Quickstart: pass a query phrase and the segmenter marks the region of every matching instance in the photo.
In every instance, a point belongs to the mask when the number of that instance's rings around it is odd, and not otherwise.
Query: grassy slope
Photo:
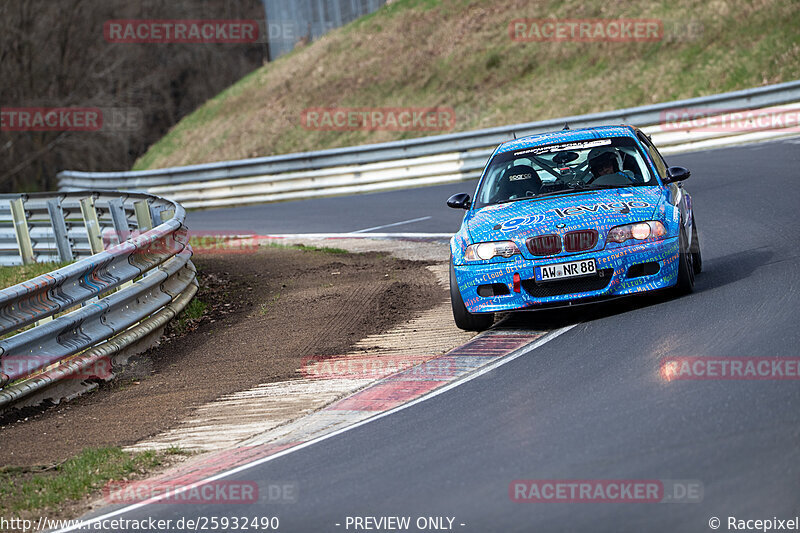
[[[142,169],[284,153],[392,140],[431,133],[306,131],[300,124],[301,111],[307,107],[450,106],[457,111],[456,131],[460,131],[644,104],[716,93],[800,78],[800,10],[792,0],[678,0],[660,3],[638,0],[619,3],[602,0],[472,0],[399,0],[247,76],[182,121],[136,163]],[[666,38],[656,43],[518,43],[510,40],[507,26],[512,19],[523,18],[663,18]]]

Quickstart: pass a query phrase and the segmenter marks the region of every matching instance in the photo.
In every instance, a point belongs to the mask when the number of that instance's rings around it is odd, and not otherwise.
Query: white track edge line
[[[409,402],[332,432],[315,438],[271,455],[253,461],[207,478],[202,480],[196,481],[169,494],[174,496],[196,487],[227,477],[292,453],[400,411],[437,396],[485,374],[526,354],[565,333],[579,324],[573,324],[550,332],[529,344],[480,368],[472,373],[436,389],[431,392]],[[164,494],[128,506],[97,517],[92,518],[50,533],[62,533],[82,529],[90,525],[158,502],[168,496]]]
[[[390,239],[394,238],[401,239],[427,238],[444,239],[450,239],[455,233],[416,233],[412,232],[404,233],[359,233],[351,232],[347,233],[341,232],[339,233],[295,233],[273,234],[258,235],[254,234],[242,237],[262,239]]]
[[[403,225],[426,220],[433,218],[430,216],[425,216],[421,217],[388,224],[361,229],[353,231],[352,233],[356,234],[369,232],[374,230],[381,229]]]

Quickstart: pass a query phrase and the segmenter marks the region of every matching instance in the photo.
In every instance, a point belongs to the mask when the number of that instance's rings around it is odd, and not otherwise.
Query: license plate
[[[537,281],[549,281],[558,279],[593,275],[596,274],[596,267],[594,259],[587,259],[578,261],[542,266],[536,268]]]

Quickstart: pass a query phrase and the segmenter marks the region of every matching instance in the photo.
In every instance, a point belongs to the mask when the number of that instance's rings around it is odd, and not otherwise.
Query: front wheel
[[[467,310],[462,298],[455,276],[455,272],[451,259],[449,281],[451,302],[454,320],[457,327],[463,330],[470,331],[482,331],[487,329],[494,323],[494,316],[492,313],[484,314],[475,314],[471,313]]]
[[[702,259],[698,234],[696,220],[696,218],[692,211],[692,243],[690,248],[692,253],[693,269],[695,274],[699,274],[702,270]]]
[[[676,290],[679,295],[690,294],[694,289],[695,273],[694,260],[694,256],[689,249],[688,241],[685,234],[685,229],[681,225],[679,241],[679,254],[678,277]]]

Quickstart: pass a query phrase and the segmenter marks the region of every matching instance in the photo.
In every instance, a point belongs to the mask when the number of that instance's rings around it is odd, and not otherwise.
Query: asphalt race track
[[[445,201],[452,193],[468,191],[473,194],[477,180],[455,184],[344,197],[336,197],[246,206],[233,208],[194,211],[187,213],[187,223],[191,231],[203,232],[273,234],[298,233],[342,233],[358,231],[377,227],[379,232],[456,233],[464,213],[445,207]],[[417,221],[396,225],[409,220]]]
[[[688,167],[694,173],[685,185],[693,196],[703,249],[704,273],[697,277],[696,293],[686,297],[649,296],[575,310],[518,315],[507,320],[502,327],[540,329],[578,325],[535,350],[461,386],[409,408],[244,471],[226,479],[295,483],[299,490],[296,504],[203,506],[156,504],[126,512],[125,518],[200,516],[279,516],[282,531],[345,532],[346,516],[454,516],[453,530],[476,532],[509,531],[710,531],[709,518],[720,517],[725,532],[727,517],[788,519],[800,514],[800,381],[664,381],[658,373],[660,359],[669,356],[798,356],[800,305],[800,230],[800,139],[669,156],[667,162]],[[190,213],[191,230],[223,230],[264,233],[353,231],[423,217],[431,218],[378,231],[454,232],[462,215],[445,207],[444,200],[454,192],[475,190],[469,183],[366,195]],[[694,480],[704,486],[701,503],[513,503],[509,496],[509,484],[516,479],[622,479]]]

